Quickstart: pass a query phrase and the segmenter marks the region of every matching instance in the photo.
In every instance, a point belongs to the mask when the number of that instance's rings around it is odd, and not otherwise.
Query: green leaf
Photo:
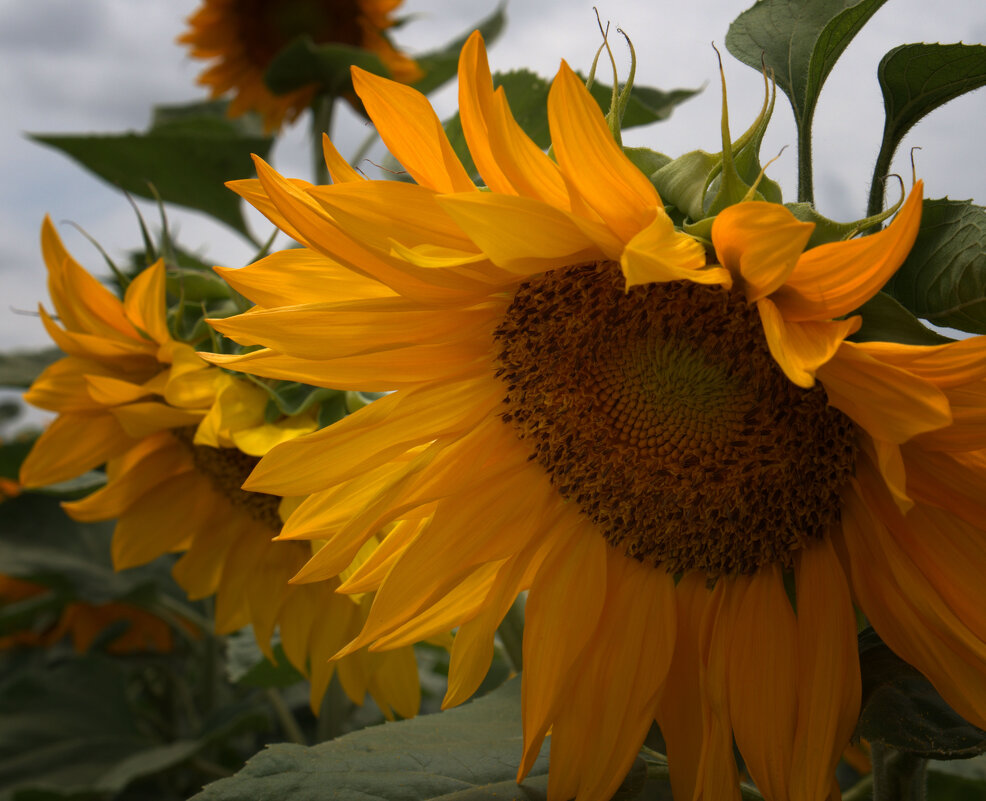
[[[636,167],[649,177],[659,169],[672,161],[670,157],[645,147],[624,147],[623,150],[625,154]]]
[[[986,752],[986,732],[967,722],[948,706],[930,683],[919,671],[896,656],[881,640],[871,627],[859,634],[860,661],[862,673],[862,701],[856,736],[925,758],[934,759],[963,759]]]
[[[505,1],[500,3],[492,14],[477,24],[472,26],[464,33],[441,48],[415,57],[416,62],[425,75],[413,85],[420,92],[428,94],[444,84],[456,75],[460,50],[474,30],[479,30],[488,47],[496,40],[504,28],[506,21],[505,11],[506,5]]]
[[[936,325],[950,327],[978,334],[986,333],[986,209],[967,201],[955,201],[947,199],[924,200],[921,222],[917,239],[905,262],[884,288],[912,313]]]
[[[926,326],[886,292],[880,292],[853,313],[862,315],[862,325],[858,332],[849,338],[856,342],[879,341],[916,345],[940,345],[952,341]]]
[[[727,48],[737,59],[760,72],[762,65],[773,72],[778,85],[787,95],[793,108],[799,136],[799,201],[812,200],[810,161],[810,137],[811,123],[822,85],[841,54],[852,39],[886,0],[759,0],[754,6],[741,14],[730,26],[725,40]]]
[[[296,801],[351,801],[357,797],[415,801],[434,799],[465,801],[520,798],[543,799],[546,788],[547,748],[543,748],[528,778],[519,789],[513,782],[522,751],[520,680],[516,678],[487,696],[446,712],[365,729],[310,748],[290,745],[273,745],[249,760],[245,768],[234,776],[208,785],[194,801],[226,801],[288,797]]]
[[[243,132],[244,127],[221,116],[217,104],[202,104],[195,113],[194,107],[179,107],[180,111],[158,110],[156,124],[144,133],[93,135],[32,134],[31,139],[61,151],[98,176],[121,189],[139,196],[153,199],[152,184],[163,200],[207,213],[251,239],[239,198],[223,186],[226,181],[254,176],[254,167],[250,155],[267,156],[273,139]]]
[[[374,74],[389,77],[389,72],[377,54],[365,49],[343,44],[315,44],[310,36],[303,36],[293,41],[280,51],[271,62],[264,75],[264,83],[274,94],[284,94],[312,84],[318,84],[324,92],[334,97],[353,91],[350,68],[356,66]]]
[[[47,348],[39,351],[18,351],[0,354],[0,386],[9,387],[27,388],[45,368],[64,355],[58,348]]]
[[[946,44],[905,44],[892,49],[882,59],[878,68],[878,76],[883,94],[886,119],[880,151],[875,165],[870,197],[870,213],[875,213],[882,205],[884,194],[883,182],[899,144],[910,128],[932,111],[951,100],[986,85],[986,45]]]

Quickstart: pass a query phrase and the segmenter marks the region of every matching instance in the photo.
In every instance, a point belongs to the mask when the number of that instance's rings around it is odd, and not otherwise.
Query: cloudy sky
[[[153,104],[188,102],[205,97],[193,81],[201,68],[174,41],[197,2],[185,0],[0,0],[0,164],[0,341],[4,350],[43,346],[48,342],[38,319],[22,314],[46,299],[37,235],[43,214],[50,213],[75,256],[89,268],[101,273],[102,258],[66,221],[77,222],[117,257],[139,241],[133,215],[123,197],[58,153],[27,141],[25,132],[54,133],[115,132],[145,129]],[[982,0],[889,0],[852,44],[827,82],[816,114],[815,141],[816,202],[823,214],[849,220],[863,215],[869,176],[882,129],[882,103],[874,69],[883,53],[901,42],[986,42],[986,8]],[[704,93],[678,109],[670,121],[635,131],[627,140],[673,155],[696,149],[719,151],[719,91],[716,61],[710,42],[722,44],[729,22],[749,5],[749,0],[597,0],[601,15],[630,34],[639,56],[637,83],[666,89],[707,85]],[[508,28],[489,53],[494,71],[526,66],[550,77],[563,57],[576,68],[587,69],[599,40],[591,1],[581,0],[515,0],[508,8]],[[986,120],[986,92],[979,92],[954,102],[916,127],[905,141],[894,169],[908,176],[907,149],[920,144],[917,164],[931,196],[986,199],[986,171],[979,137]],[[403,10],[416,16],[396,37],[409,52],[428,50],[463,32],[493,9],[494,0],[406,0]],[[170,214],[182,244],[216,263],[239,265],[252,251],[238,235],[198,215],[173,209]],[[789,199],[795,199],[796,160],[793,117],[781,97],[763,149],[766,157],[791,144],[771,171]],[[725,56],[733,133],[744,130],[759,108],[762,84],[757,73]],[[277,145],[272,161],[285,174],[307,178],[310,170],[304,117]],[[352,115],[341,114],[333,131],[342,153],[352,153],[367,132]],[[432,98],[442,118],[454,112],[455,90],[450,86]],[[261,218],[253,218],[261,235],[271,230]]]

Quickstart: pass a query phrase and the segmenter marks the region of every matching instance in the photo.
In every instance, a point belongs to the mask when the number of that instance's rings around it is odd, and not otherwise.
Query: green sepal
[[[266,412],[266,422],[273,422],[284,416],[290,417],[305,413],[315,405],[324,402],[342,393],[338,390],[317,387],[297,382],[290,382],[267,379],[255,379],[254,382],[268,393],[270,397]]]
[[[793,203],[783,204],[799,221],[813,223],[815,227],[807,244],[808,249],[827,243],[847,240],[859,233],[881,223],[893,215],[903,203],[903,196],[896,204],[880,213],[860,220],[844,223],[837,222],[823,216],[815,208],[813,204],[807,203]]]
[[[851,314],[862,316],[862,327],[848,339],[855,342],[880,341],[922,346],[947,344],[952,340],[930,329],[886,292],[879,292]]]
[[[645,147],[629,147],[623,146],[623,152],[636,167],[648,177],[652,176],[655,172],[671,162],[671,157]]]

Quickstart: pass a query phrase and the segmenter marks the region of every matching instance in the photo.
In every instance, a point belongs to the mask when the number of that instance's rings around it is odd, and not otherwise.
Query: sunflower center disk
[[[756,309],[737,292],[685,282],[644,285],[627,290],[618,265],[608,262],[551,271],[521,286],[494,336],[499,350],[497,374],[507,388],[503,418],[530,447],[559,493],[599,526],[608,541],[631,557],[676,572],[696,568],[709,574],[748,573],[769,562],[792,566],[794,552],[824,535],[839,514],[839,497],[856,463],[852,421],[830,405],[820,384],[806,391],[787,380],[769,352]]]
[[[194,444],[195,427],[172,429],[172,434],[191,452],[196,470],[210,479],[215,490],[228,499],[232,504],[255,520],[266,525],[275,531],[280,531],[282,523],[278,510],[281,498],[277,496],[246,491],[240,488],[260,459],[250,456],[234,448],[217,448]]]

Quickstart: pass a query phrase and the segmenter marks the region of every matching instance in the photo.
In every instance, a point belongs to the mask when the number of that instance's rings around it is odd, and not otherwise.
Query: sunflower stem
[[[328,134],[331,138],[331,129],[335,98],[331,95],[318,95],[312,104],[312,157],[313,177],[315,185],[326,185],[331,182],[322,147],[322,133]]]
[[[811,118],[802,121],[798,129],[798,202],[814,204],[812,157]]]
[[[926,801],[927,767],[927,760],[912,754],[895,750],[879,743],[871,743],[871,753],[873,768],[872,801]]]
[[[523,668],[523,656],[522,651],[524,624],[524,596],[519,596],[508,611],[497,630],[505,652],[513,670],[519,673]]]

